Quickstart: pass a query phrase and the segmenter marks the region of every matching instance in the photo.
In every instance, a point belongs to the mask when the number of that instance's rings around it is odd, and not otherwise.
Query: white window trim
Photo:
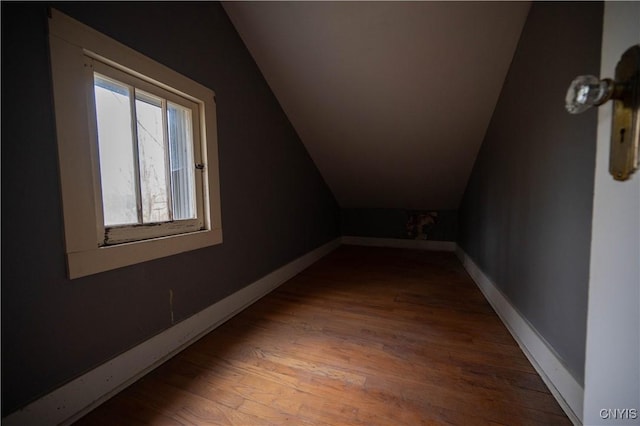
[[[49,23],[49,35],[56,121],[67,262],[69,278],[76,278],[222,243],[222,238],[215,100],[213,91],[67,16],[52,8]],[[87,84],[84,64],[86,54],[142,78],[200,104],[205,116],[200,121],[204,159],[205,230],[103,247],[99,245],[103,228],[99,187],[97,147],[92,142],[92,131],[89,103],[94,84]]]

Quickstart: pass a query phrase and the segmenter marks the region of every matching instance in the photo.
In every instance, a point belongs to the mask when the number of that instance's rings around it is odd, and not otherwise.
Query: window
[[[69,276],[73,278],[216,244],[222,242],[219,193],[214,92],[205,87],[52,9],[50,21],[50,46],[65,227],[66,251]]]
[[[87,58],[86,65],[93,70],[94,100],[96,123],[103,221],[105,229],[104,236],[104,245],[114,244],[199,230],[203,229],[202,211],[203,189],[200,170],[195,167],[202,168],[199,132],[194,132],[198,127],[199,108],[197,104],[91,58]]]

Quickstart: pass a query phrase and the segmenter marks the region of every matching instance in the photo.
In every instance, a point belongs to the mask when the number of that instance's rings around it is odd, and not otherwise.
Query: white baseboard
[[[3,419],[2,424],[6,426],[24,426],[70,424],[148,373],[188,346],[285,282],[335,249],[340,245],[340,237],[281,267],[255,282],[124,353],[59,388]]]
[[[410,249],[416,249],[436,251],[448,251],[453,252],[456,248],[456,243],[451,241],[418,240],[412,239],[379,238],[369,237],[346,236],[342,236],[342,244],[365,246],[386,247]]]
[[[499,289],[461,248],[457,246],[456,253],[465,268],[496,312],[519,345],[522,350],[574,425],[582,425],[584,389],[574,378],[544,339],[510,302]]]

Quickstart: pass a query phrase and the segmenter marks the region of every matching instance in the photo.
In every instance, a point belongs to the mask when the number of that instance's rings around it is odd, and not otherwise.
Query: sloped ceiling
[[[529,9],[528,2],[307,2],[223,2],[226,11],[307,149],[342,207],[457,209],[503,83]]]

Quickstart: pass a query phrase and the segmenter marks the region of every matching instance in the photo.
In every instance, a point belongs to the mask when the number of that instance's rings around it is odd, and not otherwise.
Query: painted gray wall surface
[[[579,382],[583,383],[584,369],[590,246],[597,120],[595,110],[574,117],[564,111],[564,95],[570,81],[578,74],[599,74],[603,7],[601,3],[560,3],[534,2],[532,6],[499,100],[461,204],[459,222],[459,243],[553,348]]]
[[[334,198],[261,75],[219,3],[69,3],[57,6],[60,10],[216,91],[224,244],[70,281],[66,279],[61,208],[47,35],[47,8],[41,4],[18,4],[2,2],[2,412],[4,416],[40,396],[171,326],[168,291],[172,288],[175,322],[186,318],[292,260],[339,235],[339,210]]]
[[[423,211],[417,210],[372,208],[341,208],[341,234],[347,236],[352,236],[382,238],[413,239],[408,233],[406,224],[411,215],[430,212],[436,212],[435,222],[424,229],[428,240],[445,241],[456,241],[457,220],[458,212],[454,210],[427,210]]]

